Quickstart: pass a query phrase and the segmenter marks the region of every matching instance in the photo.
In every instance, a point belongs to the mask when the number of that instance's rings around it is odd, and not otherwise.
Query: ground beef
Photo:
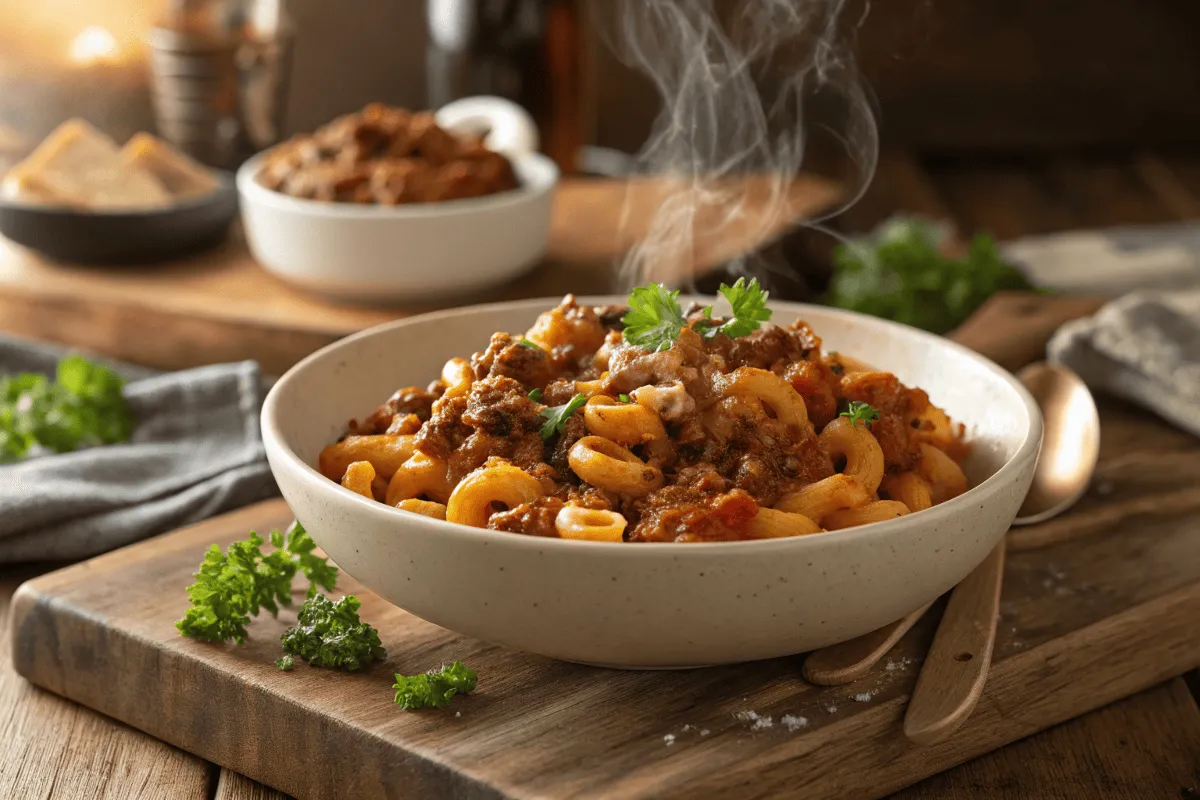
[[[471,367],[478,380],[493,377],[505,377],[510,378],[530,388],[543,388],[553,377],[555,370],[546,351],[540,348],[527,346],[505,333],[494,333],[485,352],[472,355]]]
[[[575,477],[569,466],[569,450],[581,437],[588,435],[582,414],[577,412],[569,418],[562,432],[553,441],[553,448],[549,462],[561,475]]]
[[[746,524],[757,513],[758,505],[750,495],[737,489],[727,492],[712,492],[703,484],[678,484],[666,487],[648,496],[636,504],[637,521],[627,533],[628,541],[657,542],[673,542],[724,541],[741,539]]]
[[[919,456],[918,441],[914,429],[896,414],[885,413],[869,427],[879,443],[884,456],[885,468],[894,472],[905,471],[913,468]]]
[[[398,415],[402,418],[410,414],[415,414],[421,422],[430,419],[432,405],[437,398],[430,392],[416,387],[405,387],[395,392],[387,401],[361,422],[352,419],[348,426],[350,435],[372,435],[386,432],[393,423],[394,418]]]
[[[783,371],[783,376],[804,399],[810,422],[819,429],[833,420],[838,415],[838,401],[836,393],[838,379],[828,366],[816,361],[802,361],[789,364]]]
[[[431,457],[446,460],[454,449],[460,446],[473,431],[470,426],[463,423],[461,418],[467,409],[468,403],[467,397],[461,395],[456,397],[442,397],[434,404],[431,416],[414,438],[415,449]]]
[[[502,511],[492,515],[488,522],[488,528],[495,530],[544,537],[559,537],[554,523],[557,515],[565,504],[561,499],[554,497],[544,497],[527,504],[520,505],[510,510]]]
[[[518,437],[539,431],[545,421],[539,415],[540,405],[528,397],[526,388],[514,379],[506,377],[487,377],[473,384],[469,393],[467,408],[462,417],[462,422],[494,437]]]

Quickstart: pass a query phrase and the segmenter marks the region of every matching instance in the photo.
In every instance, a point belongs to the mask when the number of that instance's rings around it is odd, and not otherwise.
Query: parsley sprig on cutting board
[[[326,557],[315,555],[316,544],[298,521],[285,533],[275,530],[268,535],[274,550],[264,555],[261,547],[268,542],[252,531],[246,540],[231,543],[224,553],[216,543],[209,548],[188,592],[192,605],[176,626],[181,635],[209,642],[244,642],[251,619],[264,609],[277,617],[280,606],[290,605],[292,580],[299,572],[309,581],[307,598],[298,611],[297,623],[280,636],[284,653],[274,664],[283,671],[292,672],[298,659],[312,666],[355,672],[387,657],[377,629],[359,618],[360,599],[351,594],[334,601],[317,590],[334,591],[339,570]],[[477,685],[476,672],[458,661],[440,670],[409,676],[395,674],[395,702],[406,710],[447,707],[454,695],[471,693]]]

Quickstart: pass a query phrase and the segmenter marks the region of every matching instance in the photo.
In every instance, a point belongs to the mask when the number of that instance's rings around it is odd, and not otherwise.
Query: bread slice
[[[217,189],[219,182],[210,170],[151,134],[142,132],[137,134],[128,141],[121,151],[124,162],[130,169],[143,170],[154,176],[175,200],[197,197],[211,193]]]
[[[4,181],[6,193],[16,192],[16,196],[40,202],[68,205],[87,209],[104,210],[164,207],[171,203],[170,195],[156,177],[144,170],[129,168],[113,141],[82,120],[74,119],[61,124],[24,160],[11,169]]]

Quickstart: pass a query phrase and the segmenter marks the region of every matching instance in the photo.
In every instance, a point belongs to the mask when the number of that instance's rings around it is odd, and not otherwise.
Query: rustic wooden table
[[[841,223],[846,230],[861,230],[897,208],[953,218],[964,230],[987,229],[1002,237],[1087,226],[1200,218],[1200,159],[1160,154],[1086,161],[1070,158],[968,163],[885,154],[873,191]],[[915,785],[896,796],[904,798],[1171,798],[1200,796],[1200,676],[1192,673],[1023,740]],[[26,683],[13,673],[9,652],[8,603],[18,584],[51,567],[0,568],[0,743],[0,798],[44,797],[219,798],[223,800],[283,797],[279,793]]]

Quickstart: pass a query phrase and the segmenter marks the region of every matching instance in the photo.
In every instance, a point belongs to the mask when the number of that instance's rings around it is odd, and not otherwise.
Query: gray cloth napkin
[[[1107,305],[1093,317],[1072,322],[1062,327],[1051,340],[1048,349],[1049,358],[1076,371],[1088,385],[1134,402],[1195,435],[1200,436],[1200,289],[1176,292],[1135,292]]]
[[[0,563],[86,558],[278,494],[268,467],[259,431],[259,413],[265,389],[255,362],[218,365],[171,373],[160,373],[128,365],[106,362],[128,380],[124,393],[137,423],[130,443],[85,449],[73,453],[41,456],[0,467]],[[65,349],[0,336],[0,373],[31,371],[52,375]]]

